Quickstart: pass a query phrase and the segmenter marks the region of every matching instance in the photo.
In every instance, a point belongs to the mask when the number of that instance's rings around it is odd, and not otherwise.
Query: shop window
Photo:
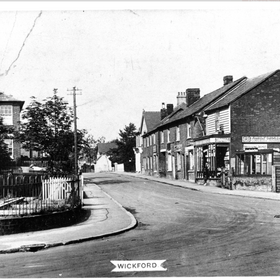
[[[266,154],[262,154],[258,153],[249,154],[243,153],[245,154],[238,154],[236,157],[236,175],[271,175],[272,173],[272,154],[270,153]]]

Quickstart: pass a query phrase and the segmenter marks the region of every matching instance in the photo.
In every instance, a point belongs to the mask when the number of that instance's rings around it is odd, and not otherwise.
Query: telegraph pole
[[[67,91],[71,91],[73,95],[73,102],[74,120],[74,159],[75,157],[74,165],[74,169],[75,175],[79,176],[78,171],[78,157],[77,140],[77,123],[76,102],[76,96],[77,92],[79,92],[82,90],[75,88],[77,87],[73,87],[71,90],[67,90]]]

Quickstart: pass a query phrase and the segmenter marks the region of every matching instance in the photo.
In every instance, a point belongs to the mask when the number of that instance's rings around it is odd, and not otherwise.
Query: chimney
[[[162,108],[160,112],[161,112],[161,120],[165,118],[167,115],[167,109],[165,107],[165,103],[162,103]]]
[[[229,75],[225,76],[224,75],[223,80],[224,86],[232,82],[233,82],[233,76]]]
[[[173,104],[167,104],[167,115],[170,115],[173,111]]]
[[[186,92],[178,92],[177,101],[177,106],[181,105],[182,103],[186,103]]]
[[[186,91],[186,101],[187,107],[188,107],[198,100],[200,99],[200,89],[198,88],[188,88]]]

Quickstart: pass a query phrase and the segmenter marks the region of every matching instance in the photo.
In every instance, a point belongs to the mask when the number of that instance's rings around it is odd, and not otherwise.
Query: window
[[[164,133],[165,132],[161,131],[160,135],[161,141],[161,143],[164,143]]]
[[[239,175],[271,175],[272,173],[272,153],[263,154],[257,153],[252,153],[248,154],[245,153],[241,154],[237,154],[236,159],[236,174]]]
[[[188,122],[187,125],[187,138],[191,138],[191,126]]]
[[[167,141],[169,144],[170,140],[170,130],[168,128],[167,133]]]
[[[180,141],[180,128],[178,125],[176,128],[176,141]]]
[[[1,105],[0,108],[0,117],[4,118],[3,119],[3,124],[8,125],[13,125],[12,110],[12,106],[10,105]]]
[[[215,131],[219,131],[220,129],[220,112],[216,112],[215,117]]]
[[[5,139],[4,142],[7,146],[8,151],[11,157],[13,157],[13,140],[11,139]]]
[[[156,142],[156,134],[153,134],[153,143],[155,146]]]

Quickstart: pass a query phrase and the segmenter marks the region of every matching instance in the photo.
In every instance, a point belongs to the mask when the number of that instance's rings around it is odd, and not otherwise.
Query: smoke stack
[[[167,115],[170,115],[173,111],[173,104],[167,104]]]
[[[200,99],[200,89],[198,88],[188,88],[186,91],[186,103],[188,107],[198,100]]]
[[[177,101],[177,106],[183,104],[181,103],[186,103],[186,92],[178,92]]]
[[[231,75],[226,75],[228,76],[224,76],[223,79],[224,86],[232,82],[233,82],[233,76]]]
[[[162,108],[160,112],[161,112],[161,120],[165,118],[167,115],[167,109],[165,107],[165,103],[162,103]]]

